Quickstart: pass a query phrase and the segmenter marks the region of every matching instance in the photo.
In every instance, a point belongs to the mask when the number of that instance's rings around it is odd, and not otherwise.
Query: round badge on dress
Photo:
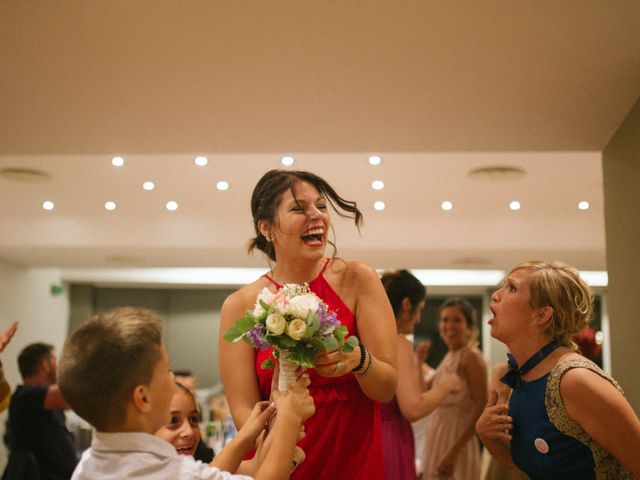
[[[543,454],[547,454],[549,451],[549,446],[545,440],[541,438],[536,438],[534,441],[534,445],[538,452],[542,453]]]

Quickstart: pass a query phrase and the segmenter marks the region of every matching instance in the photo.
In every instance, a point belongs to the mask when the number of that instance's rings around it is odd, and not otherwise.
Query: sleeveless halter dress
[[[336,479],[355,480],[386,480],[382,454],[379,404],[365,396],[353,374],[349,373],[340,377],[328,378],[320,376],[312,369],[308,369],[310,380],[309,391],[314,399],[316,410],[315,414],[304,423],[306,436],[298,445],[305,451],[306,458],[292,474],[291,479],[318,480],[332,480]],[[353,314],[325,279],[323,274],[330,260],[328,258],[322,270],[309,285],[310,290],[325,302],[331,311],[335,311],[340,322],[347,327],[350,335],[358,335],[355,318]],[[273,353],[269,350],[256,350],[255,368],[262,399],[269,399],[273,371],[261,368],[261,364]],[[282,287],[267,275],[263,275],[278,288]]]
[[[438,467],[451,447],[464,432],[473,414],[474,406],[468,382],[463,380],[460,390],[454,393],[449,393],[435,410],[430,414],[425,437],[425,460],[423,476],[423,480],[440,480],[441,476],[437,472]],[[474,435],[461,447],[455,459],[453,477],[446,477],[450,480],[480,480],[480,448],[478,439]],[[473,348],[466,346],[457,350],[449,351],[445,356],[437,368],[433,380],[434,385],[439,383],[443,374],[447,372],[455,373],[459,371],[463,356]]]

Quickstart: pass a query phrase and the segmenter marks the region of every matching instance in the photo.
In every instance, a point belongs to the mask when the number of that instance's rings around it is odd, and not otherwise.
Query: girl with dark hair
[[[475,424],[482,412],[487,400],[487,366],[482,354],[476,347],[477,331],[474,308],[466,301],[461,299],[448,299],[439,308],[438,321],[439,334],[448,347],[447,353],[437,368],[432,383],[438,386],[446,372],[455,372],[461,377],[461,389],[448,395],[430,417],[426,433],[426,443],[424,474],[423,478],[429,480],[443,479],[480,480],[480,447],[475,434]]]
[[[416,479],[414,439],[411,423],[431,413],[450,392],[459,389],[460,381],[455,373],[446,374],[437,385],[425,392],[421,388],[421,368],[414,353],[412,341],[408,340],[406,335],[412,335],[416,324],[419,323],[426,299],[426,289],[415,276],[405,269],[393,272],[387,272],[382,275],[382,281],[395,314],[397,327],[398,373],[398,386],[396,395],[392,401],[382,406],[383,451],[387,478],[408,479]]]
[[[270,272],[229,296],[224,303],[221,313],[221,332],[255,306],[257,294],[265,287],[274,292],[284,284],[308,284],[310,289],[323,300],[349,330],[349,334],[358,336],[362,343],[350,353],[336,351],[326,352],[317,359],[315,369],[308,372],[312,382],[309,389],[315,401],[316,413],[305,424],[305,437],[300,443],[306,454],[306,459],[295,471],[292,478],[314,478],[385,479],[382,457],[379,402],[387,402],[394,396],[397,382],[395,328],[392,311],[377,273],[368,264],[336,258],[335,245],[328,234],[332,229],[328,206],[340,215],[352,219],[357,227],[362,223],[362,215],[355,202],[345,200],[323,179],[309,172],[282,170],[273,170],[266,173],[255,186],[251,201],[255,237],[250,241],[249,250],[257,249],[265,253],[270,261]],[[219,361],[222,379],[235,423],[239,427],[246,421],[256,401],[269,398],[273,372],[260,367],[271,351],[256,351],[244,342],[227,343],[220,334]],[[327,243],[335,248],[331,258],[325,256]]]

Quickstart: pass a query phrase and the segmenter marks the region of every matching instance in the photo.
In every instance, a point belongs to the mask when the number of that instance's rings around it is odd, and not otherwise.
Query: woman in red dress
[[[366,263],[326,257],[325,252],[331,227],[329,204],[339,214],[353,219],[357,227],[362,222],[362,215],[355,203],[342,199],[325,180],[309,172],[282,170],[272,170],[265,174],[254,188],[251,203],[255,235],[248,250],[258,248],[270,258],[270,272],[230,295],[224,303],[221,313],[221,332],[232,326],[233,322],[254,307],[258,293],[266,287],[274,291],[285,283],[308,283],[311,290],[322,299],[348,329],[350,335],[357,335],[362,344],[349,353],[331,351],[319,357],[315,369],[309,371],[311,382],[309,388],[316,405],[316,414],[305,422],[305,436],[299,444],[306,453],[306,460],[292,473],[292,478],[307,479],[385,479],[381,445],[379,402],[388,402],[395,395],[397,379],[396,366],[396,329],[393,313],[377,273]],[[256,402],[269,397],[273,371],[259,368],[270,351],[257,351],[243,342],[229,344],[219,336],[219,361],[222,379],[235,424],[239,427],[245,422]]]

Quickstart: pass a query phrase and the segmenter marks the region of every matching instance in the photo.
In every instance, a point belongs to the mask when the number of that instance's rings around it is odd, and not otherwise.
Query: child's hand
[[[276,405],[276,409],[279,415],[295,415],[299,417],[301,422],[303,422],[315,413],[315,407],[313,399],[309,393],[307,388],[310,383],[308,375],[304,373],[287,392],[283,394],[277,391],[272,392],[273,398]]]
[[[248,442],[253,446],[259,436],[263,431],[268,420],[275,411],[275,404],[267,401],[262,401],[257,403],[256,403],[251,413],[237,434],[240,438]]]
[[[303,462],[306,457],[304,450],[298,446],[296,446],[294,451],[292,463],[292,471],[296,469],[299,464]]]

